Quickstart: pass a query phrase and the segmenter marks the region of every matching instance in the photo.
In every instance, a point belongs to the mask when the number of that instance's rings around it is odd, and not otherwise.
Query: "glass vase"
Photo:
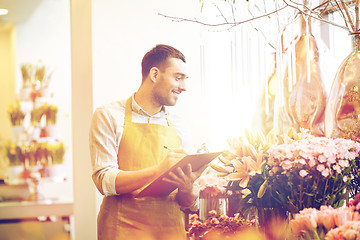
[[[204,221],[205,220],[208,218],[209,214],[210,211],[215,210],[218,215],[227,215],[228,207],[228,199],[226,198],[213,197],[210,197],[206,198],[200,198],[199,201],[199,218]]]
[[[353,41],[353,50],[344,60],[337,71],[331,88],[325,113],[325,135],[328,137],[332,137],[336,138],[338,137],[351,139],[356,141],[360,141],[360,66],[360,34],[358,33],[351,34]]]
[[[275,131],[280,134],[287,133],[290,128],[300,131],[301,128],[308,129],[315,135],[320,136],[324,136],[324,115],[326,104],[326,95],[324,86],[321,75],[319,59],[319,53],[316,41],[311,31],[310,19],[306,20],[302,16],[300,19],[300,34],[294,39],[294,43],[287,48],[286,57],[283,52],[279,53],[280,58],[278,62],[278,78],[279,76],[278,92],[275,100],[274,125]]]
[[[274,208],[266,208],[258,207],[257,210],[257,221],[260,231],[263,232],[266,237],[266,239],[279,240],[283,240],[287,233],[289,225],[289,222],[290,214],[286,211],[282,209]]]

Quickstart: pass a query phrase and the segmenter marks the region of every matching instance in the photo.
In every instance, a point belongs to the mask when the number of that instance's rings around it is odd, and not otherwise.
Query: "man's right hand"
[[[189,155],[182,149],[171,149],[173,150],[169,150],[169,152],[163,161],[158,164],[158,168],[159,172],[163,172],[168,170],[187,155]]]

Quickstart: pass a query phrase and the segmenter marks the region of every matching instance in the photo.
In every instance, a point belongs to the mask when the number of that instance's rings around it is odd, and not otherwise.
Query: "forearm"
[[[145,168],[140,170],[134,171],[122,171],[118,173],[116,177],[115,184],[116,193],[119,194],[123,194],[130,193],[144,186],[149,183],[157,177],[159,173],[159,170],[157,166],[152,166],[154,167]]]

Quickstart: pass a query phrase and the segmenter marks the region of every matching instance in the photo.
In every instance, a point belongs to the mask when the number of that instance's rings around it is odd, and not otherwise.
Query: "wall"
[[[15,92],[15,30],[15,26],[11,24],[6,24],[8,25],[0,26],[0,103],[0,140],[7,139],[11,139],[11,131],[10,127],[11,125],[7,111],[10,104],[14,104],[16,99]]]
[[[174,111],[181,111],[187,120],[195,122],[194,127],[201,131],[201,117],[197,114],[199,105],[202,100],[200,89],[201,80],[200,75],[200,52],[201,26],[190,23],[179,23],[158,15],[160,13],[172,16],[193,17],[200,13],[199,1],[189,0],[182,0],[168,1],[164,0],[150,1],[126,1],[104,0],[104,1],[92,1],[93,48],[94,105],[95,108],[108,102],[127,98],[139,88],[141,81],[141,61],[144,54],[158,43],[166,44],[174,46],[184,53],[187,59],[190,77],[187,81],[188,91],[182,94]],[[195,136],[206,135],[206,130],[201,133]]]

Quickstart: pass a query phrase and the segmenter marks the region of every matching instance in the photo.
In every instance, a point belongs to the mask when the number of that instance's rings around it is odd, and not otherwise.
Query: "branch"
[[[349,30],[348,27],[345,27],[332,22],[324,19],[320,17],[314,16],[313,13],[312,15],[313,11],[310,11],[310,13],[307,13],[295,6],[293,6],[287,3],[286,0],[283,0],[284,3],[288,5],[287,6],[291,7],[297,10],[301,13],[306,16],[311,17],[322,22],[336,26],[342,28],[346,30]]]
[[[216,4],[213,4],[218,10],[222,17],[225,21],[227,24],[228,22],[226,18],[223,14],[222,12]]]
[[[234,27],[241,24],[256,20],[261,18],[268,17],[273,14],[277,14],[281,11],[289,7],[295,9],[302,14],[313,18],[320,21],[346,30],[350,30],[347,23],[345,16],[342,9],[337,2],[337,0],[334,0],[338,6],[339,9],[342,14],[345,21],[346,26],[342,26],[340,25],[324,19],[317,13],[314,10],[321,8],[327,4],[331,3],[331,0],[327,0],[323,2],[318,6],[312,9],[310,9],[305,6],[304,7],[309,13],[302,10],[297,6],[289,4],[286,0],[283,0],[284,6],[271,12],[255,17],[241,21],[235,21],[235,17],[233,22],[228,22],[227,20],[219,8],[215,5],[220,13],[225,22],[213,24],[197,20],[196,18],[192,19],[186,19],[186,18],[170,16],[159,13],[157,14],[159,15],[177,22],[191,22],[199,24],[210,27],[216,27],[227,26],[227,31]],[[287,0],[291,3],[302,6],[304,5],[296,3],[292,0]],[[345,6],[345,10],[349,18],[349,15]],[[350,4],[355,0],[349,0]],[[344,4],[342,0],[338,0],[340,1]]]
[[[251,21],[265,17],[266,17],[275,13],[283,10],[289,6],[285,6],[281,8],[273,11],[269,13],[262,15],[249,19],[243,21],[235,22],[229,22],[214,24],[207,23],[205,22],[199,21],[196,19],[185,19],[187,18],[169,16],[159,13],[157,14],[164,17],[172,19],[173,21],[184,22],[182,21],[188,22],[192,22],[200,24],[205,26],[216,27],[230,25],[230,29],[231,28],[238,25]]]
[[[345,12],[349,22],[353,31],[355,32],[355,28],[352,20],[350,16],[346,6],[343,1],[344,0],[339,0],[341,4],[341,5]]]
[[[356,21],[356,32],[360,31],[359,30],[359,0],[356,0],[355,7]]]

